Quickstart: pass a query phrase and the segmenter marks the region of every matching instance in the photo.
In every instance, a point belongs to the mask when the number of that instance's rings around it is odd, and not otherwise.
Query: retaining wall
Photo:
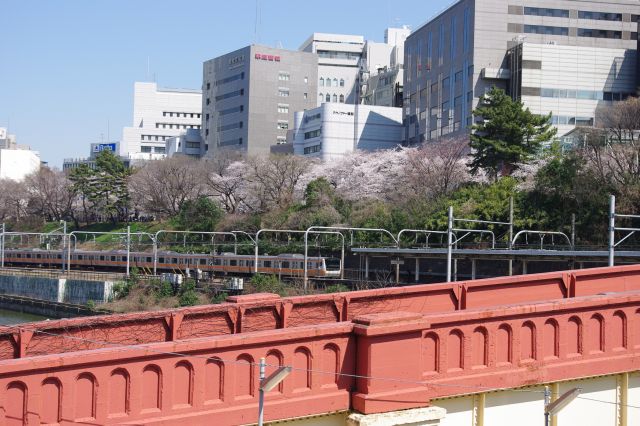
[[[22,275],[18,275],[0,274],[0,294],[4,294],[20,296],[47,301],[64,303],[85,304],[91,300],[96,303],[104,303],[110,299],[113,289],[113,282],[109,281],[95,281],[75,279],[40,277],[33,277]]]

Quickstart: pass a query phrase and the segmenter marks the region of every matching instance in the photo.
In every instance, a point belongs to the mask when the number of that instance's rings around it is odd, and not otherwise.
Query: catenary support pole
[[[513,225],[514,217],[514,202],[513,197],[510,197],[509,204],[509,236],[508,249],[510,250],[512,249],[513,231],[514,223]],[[510,259],[508,263],[508,275],[511,276],[513,275],[513,260]]]
[[[448,238],[447,249],[446,282],[451,282],[452,264],[452,255],[453,243],[452,239],[453,219],[453,208],[454,207],[450,206],[448,212],[448,232],[447,230]]]
[[[258,426],[263,426],[264,412],[264,395],[265,391],[262,387],[262,383],[265,378],[265,369],[266,367],[265,362],[265,358],[261,358],[259,366],[259,405],[258,422]]]
[[[608,266],[614,266],[615,260],[614,262],[615,248],[615,195],[611,195],[610,198],[609,221],[609,253]]]
[[[127,226],[126,240],[127,258],[127,267],[126,272],[127,278],[130,274],[130,267],[131,261],[130,263],[131,253],[131,231],[130,226]]]
[[[1,261],[0,259],[1,264],[0,267],[4,268],[5,258],[5,232],[6,228],[5,227],[5,223],[2,223],[2,238],[0,242],[1,256]]]

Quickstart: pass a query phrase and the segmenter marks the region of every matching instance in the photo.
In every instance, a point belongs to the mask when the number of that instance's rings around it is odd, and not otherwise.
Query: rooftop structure
[[[200,90],[159,88],[156,83],[142,82],[135,82],[134,89],[133,126],[123,128],[122,140],[119,147],[119,154],[124,157],[139,160],[160,159],[166,156],[166,139],[179,135],[188,129],[199,129],[201,124],[202,102],[202,95]]]

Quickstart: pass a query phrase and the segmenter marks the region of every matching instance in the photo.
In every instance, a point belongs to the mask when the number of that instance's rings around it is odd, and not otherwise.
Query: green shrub
[[[180,295],[179,300],[179,304],[181,307],[188,306],[193,306],[197,304],[198,300],[198,294],[193,290],[187,290]]]
[[[347,292],[351,290],[346,286],[347,285],[342,284],[332,284],[334,285],[327,286],[325,289],[325,293],[334,293]]]
[[[250,282],[254,289],[255,293],[273,293],[278,294],[282,296],[286,295],[286,288],[284,284],[274,275],[257,274],[252,277]]]

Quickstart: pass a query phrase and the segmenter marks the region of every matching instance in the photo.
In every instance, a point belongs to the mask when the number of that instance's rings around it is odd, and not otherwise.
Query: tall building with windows
[[[411,34],[405,43],[404,110],[405,138],[409,144],[432,140],[452,132],[467,131],[472,123],[472,112],[480,97],[493,86],[503,88],[516,99],[520,99],[533,113],[551,114],[560,136],[576,126],[597,124],[599,109],[636,92],[636,69],[639,1],[626,0],[460,0]]]
[[[133,126],[124,128],[119,150],[120,156],[134,160],[164,159],[166,152],[166,142],[169,138],[178,136],[190,129],[200,129],[202,108],[202,95],[199,90],[183,89],[157,88],[157,83],[135,82],[134,90]]]
[[[299,50],[314,53],[318,56],[318,82],[317,105],[325,103],[362,103],[364,99],[369,105],[398,106],[391,103],[393,96],[392,92],[399,75],[400,89],[402,84],[402,69],[404,57],[404,42],[411,32],[407,26],[400,28],[386,28],[384,42],[365,41],[363,36],[339,34],[313,33],[302,45]],[[389,78],[375,81],[376,85],[387,82],[387,86],[371,88],[367,83],[368,79],[385,72]],[[369,88],[371,93],[367,94]]]
[[[269,154],[271,145],[286,143],[287,130],[292,128],[294,112],[316,107],[318,62],[316,55],[306,52],[271,48],[264,46],[252,45],[205,62],[203,66],[202,135],[204,142],[203,150],[211,155],[223,149],[240,151],[247,154]]]
[[[316,102],[314,106],[319,106],[324,102],[343,103],[353,103],[358,95],[356,88],[359,83],[359,76],[365,42],[364,36],[337,34],[314,33],[300,46],[299,50],[317,54],[317,85]]]

